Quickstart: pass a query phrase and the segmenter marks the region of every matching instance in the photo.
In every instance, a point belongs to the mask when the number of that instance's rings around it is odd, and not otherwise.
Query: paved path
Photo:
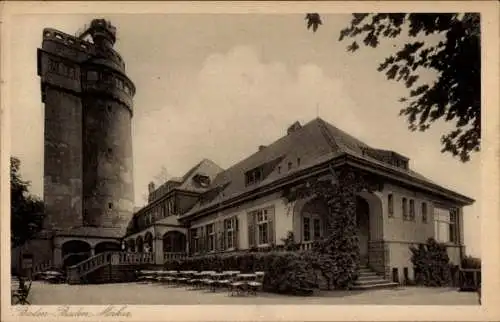
[[[300,297],[261,293],[257,296],[230,296],[224,291],[212,292],[204,290],[191,290],[184,287],[175,287],[158,284],[144,284],[134,283],[91,285],[84,285],[48,284],[41,282],[33,282],[30,297],[30,302],[35,305],[110,305],[114,304],[149,305],[216,304],[220,305],[233,304],[301,304],[338,304],[342,305],[357,304],[369,305],[373,304],[392,305],[478,305],[476,293],[459,292],[454,289],[444,288],[424,288],[410,287],[364,291],[340,291],[322,292],[316,296],[308,297]]]

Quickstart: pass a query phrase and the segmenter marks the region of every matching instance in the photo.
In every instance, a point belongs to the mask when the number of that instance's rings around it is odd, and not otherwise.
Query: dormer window
[[[205,175],[199,174],[198,174],[194,176],[193,179],[195,182],[195,183],[204,188],[205,188],[209,187],[210,183],[210,177]]]
[[[246,172],[245,175],[245,179],[246,185],[251,185],[261,181],[263,178],[263,173],[262,168],[259,167]]]

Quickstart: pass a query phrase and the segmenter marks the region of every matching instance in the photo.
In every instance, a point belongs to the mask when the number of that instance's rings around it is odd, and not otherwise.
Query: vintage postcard
[[[498,317],[499,259],[498,172],[499,4],[495,2],[338,2],[42,2],[2,2],[1,191],[2,321],[55,320],[118,321],[138,320],[494,320]]]

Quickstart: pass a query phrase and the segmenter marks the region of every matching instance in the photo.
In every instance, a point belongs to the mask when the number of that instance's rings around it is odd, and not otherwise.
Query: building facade
[[[264,249],[283,244],[290,235],[302,249],[310,248],[314,240],[324,237],[327,232],[328,207],[315,196],[290,198],[291,193],[312,178],[331,181],[335,184],[345,184],[342,178],[342,169],[348,169],[369,178],[371,187],[365,186],[355,191],[356,219],[360,252],[362,262],[378,272],[388,276],[393,268],[397,268],[401,276],[406,269],[410,277],[413,273],[409,246],[424,243],[431,237],[447,244],[450,260],[458,265],[464,253],[463,207],[472,204],[473,200],[436,184],[410,169],[409,159],[395,152],[377,149],[370,147],[321,119],[316,119],[302,126],[298,122],[290,126],[284,136],[268,146],[260,146],[254,154],[225,170],[213,165],[212,172],[201,171],[197,165],[177,183],[184,186],[194,183],[199,176],[205,177],[205,187],[192,194],[180,196],[181,190],[151,187],[150,195],[157,195],[163,200],[169,200],[168,196],[177,196],[172,207],[176,210],[169,217],[152,201],[134,216],[134,220],[143,222],[133,233],[125,237],[129,251],[142,252],[143,239],[154,240],[147,251],[154,251],[158,264],[185,254],[191,256],[201,254],[226,252],[251,249]],[[202,163],[215,164],[205,159]],[[165,184],[172,185],[174,180]]]

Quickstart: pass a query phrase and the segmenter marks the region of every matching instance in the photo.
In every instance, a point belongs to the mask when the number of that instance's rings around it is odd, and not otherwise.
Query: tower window
[[[297,166],[300,166],[301,160],[300,158],[297,158]]]
[[[113,204],[112,203],[108,203],[108,208],[111,209],[113,208]]]
[[[109,113],[110,112],[112,111],[112,106],[111,105],[107,105],[107,109]]]
[[[99,77],[99,75],[97,71],[88,71],[87,74],[87,80],[90,81],[97,81]]]
[[[109,148],[107,149],[108,153],[112,153],[112,148]]]
[[[288,162],[288,170],[291,170],[292,166],[292,162]]]

